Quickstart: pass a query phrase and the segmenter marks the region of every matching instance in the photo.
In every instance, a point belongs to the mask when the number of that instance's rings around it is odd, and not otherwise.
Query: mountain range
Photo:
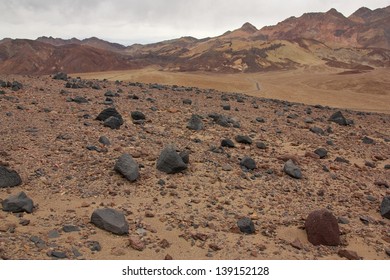
[[[50,74],[60,71],[71,73],[92,72],[115,70],[137,69],[149,66],[156,66],[165,71],[208,71],[225,73],[254,72],[295,69],[302,67],[333,67],[358,71],[390,66],[390,6],[374,10],[362,7],[348,17],[333,9],[323,13],[306,13],[299,17],[291,17],[273,26],[266,26],[260,29],[247,22],[240,28],[212,38],[197,39],[192,37],[185,37],[146,45],[136,44],[128,46],[108,42],[95,37],[81,40],[75,38],[67,39],[48,37],[40,37],[35,40],[5,38],[0,41],[0,73],[9,74]]]

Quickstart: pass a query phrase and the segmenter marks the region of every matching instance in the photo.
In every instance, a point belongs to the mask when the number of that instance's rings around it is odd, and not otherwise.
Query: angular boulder
[[[0,188],[12,187],[20,185],[22,182],[21,178],[17,172],[13,170],[11,170],[5,167],[0,165]]]
[[[256,169],[256,164],[255,159],[254,161],[251,157],[247,157],[247,156],[245,157],[241,160],[240,165],[250,170]]]
[[[237,222],[237,226],[239,227],[240,231],[244,233],[251,234],[255,233],[255,229],[253,221],[249,218],[247,217],[246,217],[239,219]]]
[[[123,119],[121,115],[115,108],[111,107],[112,108],[107,108],[102,111],[96,118],[97,119],[95,120],[104,121],[110,117],[115,117],[119,119],[122,125],[123,123]]]
[[[117,235],[123,235],[128,234],[129,226],[123,213],[111,208],[103,208],[97,209],[92,213],[91,219],[91,223],[92,223],[99,228],[110,232]]]
[[[351,122],[346,119],[341,112],[342,111],[338,111],[334,113],[333,113],[328,120],[329,121],[345,126],[350,124]]]
[[[139,176],[139,166],[137,162],[132,158],[132,156],[126,153],[119,157],[114,167],[114,170],[121,174],[124,177],[129,181],[132,182],[137,180]]]
[[[315,245],[337,246],[340,245],[340,233],[337,219],[329,210],[324,209],[311,212],[308,216],[305,222],[305,227],[307,235],[309,242]]]
[[[180,155],[177,152],[173,145],[167,145],[161,152],[159,157],[157,161],[157,169],[161,171],[166,173],[171,174],[177,173],[187,169],[187,166]]]
[[[193,114],[188,122],[187,127],[188,129],[196,131],[199,131],[204,129],[204,125],[202,119],[197,115]]]
[[[3,211],[11,212],[15,213],[22,212],[32,213],[34,205],[32,199],[31,199],[23,192],[21,192],[16,195],[11,196],[2,201],[2,205]]]
[[[284,166],[284,172],[290,176],[297,179],[301,179],[302,178],[302,174],[301,170],[298,166],[294,164],[294,163],[291,159],[287,161]]]

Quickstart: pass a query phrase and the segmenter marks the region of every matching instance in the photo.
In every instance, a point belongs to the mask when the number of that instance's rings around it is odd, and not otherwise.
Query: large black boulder
[[[2,205],[3,211],[11,212],[15,213],[22,212],[32,213],[33,209],[33,201],[23,192],[21,192],[16,195],[13,195],[7,198],[3,201],[2,200]]]
[[[166,173],[171,174],[177,173],[187,169],[187,166],[183,159],[177,152],[173,145],[167,145],[162,151],[157,161],[157,169],[161,171]]]
[[[132,158],[132,156],[126,153],[119,157],[113,169],[125,177],[128,181],[132,182],[138,179],[139,175],[139,166],[137,162]]]
[[[21,184],[22,182],[21,178],[17,172],[13,170],[11,170],[5,167],[0,165],[0,188],[11,187],[17,186]]]
[[[119,235],[123,235],[128,234],[129,228],[128,222],[126,220],[124,214],[114,209],[108,208],[102,208],[100,209],[96,209],[92,214],[91,219],[91,223],[92,223],[99,228],[110,232]]]

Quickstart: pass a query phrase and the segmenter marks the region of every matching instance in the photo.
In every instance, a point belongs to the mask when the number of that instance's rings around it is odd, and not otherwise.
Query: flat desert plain
[[[351,71],[331,68],[303,69],[288,71],[279,71],[260,73],[230,74],[225,74],[202,72],[176,72],[162,71],[156,68],[151,67],[139,70],[116,71],[72,74],[79,77],[90,79],[99,79],[131,81],[137,81],[145,83],[157,83],[171,85],[178,85],[217,89],[221,91],[243,93],[253,96],[269,98],[314,105],[320,104],[326,106],[349,109],[360,111],[390,113],[390,70],[385,68],[368,71]]]

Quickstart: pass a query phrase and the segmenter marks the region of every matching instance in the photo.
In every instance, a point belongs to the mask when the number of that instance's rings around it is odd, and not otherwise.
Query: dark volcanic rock
[[[65,252],[59,251],[53,251],[49,254],[53,257],[61,259],[67,258],[67,256]]]
[[[118,118],[121,122],[122,125],[123,123],[123,119],[121,115],[116,109],[111,107],[112,108],[107,108],[102,111],[96,118],[96,120],[103,121],[104,121],[110,117],[114,117]]]
[[[267,147],[266,143],[262,142],[257,142],[256,145],[257,148],[262,149],[266,149]]]
[[[344,125],[345,126],[351,124],[351,121],[347,120],[343,115],[341,112],[342,111],[338,111],[333,114],[332,114],[328,120],[329,121],[336,123],[340,125]]]
[[[21,192],[16,195],[11,196],[6,199],[2,201],[2,205],[3,211],[11,212],[15,213],[19,212],[23,212],[32,213],[33,209],[33,201],[23,192]]]
[[[366,136],[365,135],[362,139],[362,142],[365,144],[374,144],[375,142],[373,139]]]
[[[301,169],[296,165],[294,163],[292,160],[288,160],[285,164],[283,169],[285,173],[292,177],[297,179],[301,179],[302,177]]]
[[[100,136],[99,140],[98,141],[102,144],[106,146],[112,145],[111,144],[109,140],[106,136]]]
[[[77,96],[73,98],[72,97],[71,101],[79,104],[86,103],[88,103],[88,101],[85,97]]]
[[[252,139],[248,136],[241,135],[237,135],[235,138],[235,139],[238,143],[247,144],[252,144]]]
[[[237,221],[237,226],[239,227],[240,231],[244,233],[251,234],[255,233],[255,229],[254,224],[250,218],[246,217],[242,218]]]
[[[110,127],[112,129],[119,129],[123,122],[122,120],[116,117],[112,116],[111,116],[105,120],[103,124],[104,124],[105,127]]]
[[[53,75],[53,79],[58,80],[60,80],[67,81],[68,78],[67,74],[62,72],[59,72]]]
[[[186,99],[182,100],[183,104],[186,105],[191,105],[192,104],[192,100],[190,99]]]
[[[332,213],[325,209],[312,211],[308,216],[305,222],[305,227],[307,234],[309,242],[315,245],[337,246],[340,245],[340,233],[338,224],[337,219]]]
[[[250,170],[256,169],[256,162],[250,157],[245,157],[241,160],[240,165]]]
[[[146,116],[144,115],[145,114],[139,111],[133,111],[132,113],[131,111],[131,116],[133,120],[145,120],[146,118]]]
[[[390,219],[390,196],[385,196],[387,197],[384,197],[381,203],[380,210],[382,216],[388,219]]]
[[[318,127],[312,127],[311,126],[310,131],[316,134],[323,135],[324,135],[324,130]]]
[[[325,158],[327,155],[328,151],[326,149],[322,148],[319,148],[315,150],[314,153],[318,155],[320,158],[321,159]]]
[[[126,220],[124,214],[114,209],[108,208],[104,208],[100,209],[96,209],[92,214],[91,219],[91,223],[92,223],[99,228],[113,233],[119,235],[128,234],[129,228],[128,222]]]
[[[234,148],[235,146],[234,142],[232,140],[228,139],[223,139],[221,142],[221,146],[224,147]]]
[[[188,122],[187,127],[187,128],[192,130],[199,131],[204,129],[204,125],[201,118],[197,115],[193,114]]]
[[[161,171],[166,173],[171,174],[177,173],[187,169],[187,165],[184,162],[182,158],[176,151],[176,150],[173,145],[167,145],[162,151],[157,161],[157,169]]]
[[[4,166],[1,166],[0,164],[0,188],[11,187],[17,186],[21,184],[22,182],[21,178],[17,172],[13,170],[10,170]]]
[[[139,175],[139,166],[137,162],[133,159],[131,155],[127,154],[124,154],[118,158],[114,167],[114,170],[123,175],[128,181],[132,182],[138,179]]]

